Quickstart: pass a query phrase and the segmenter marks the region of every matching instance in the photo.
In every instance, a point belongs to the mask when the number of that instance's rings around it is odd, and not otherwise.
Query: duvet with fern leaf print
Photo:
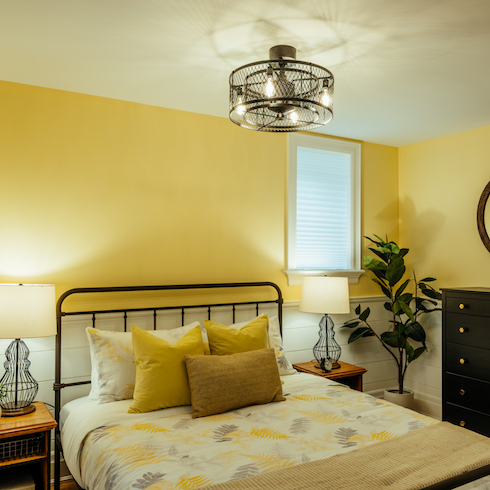
[[[191,407],[181,407],[142,414],[126,414],[128,401],[121,401],[93,407],[90,411],[81,407],[69,416],[77,418],[79,433],[63,433],[65,457],[70,470],[81,487],[87,490],[189,490],[217,483],[250,477],[258,474],[328,457],[384,441],[438,422],[437,421],[323,378],[302,373],[284,377],[283,391],[287,401],[247,407],[217,415],[193,419]],[[115,415],[108,410],[119,406],[119,412]],[[68,447],[72,456],[65,454]]]

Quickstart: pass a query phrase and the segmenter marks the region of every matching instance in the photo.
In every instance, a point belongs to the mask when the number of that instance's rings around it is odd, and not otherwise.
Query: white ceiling
[[[0,80],[10,81],[225,117],[228,113],[228,78],[231,71],[241,65],[267,59],[269,48],[277,44],[288,44],[297,47],[297,59],[317,63],[331,70],[335,77],[334,120],[317,132],[395,146],[409,144],[490,124],[490,0],[108,0],[0,0]]]

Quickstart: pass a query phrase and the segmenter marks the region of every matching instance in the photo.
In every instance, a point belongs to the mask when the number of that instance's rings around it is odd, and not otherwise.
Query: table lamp
[[[52,336],[56,335],[55,285],[21,284],[0,284],[0,339],[14,339],[6,350],[5,373],[0,380],[0,384],[6,388],[6,394],[0,401],[3,416],[10,416],[23,415],[34,411],[35,407],[32,403],[36,396],[38,389],[38,384],[29,372],[30,361],[28,359],[29,351],[22,338],[30,338]]]
[[[319,340],[313,348],[313,353],[317,363],[315,367],[321,368],[325,371],[329,371],[324,365],[331,363],[331,368],[340,368],[338,361],[341,353],[341,348],[334,338],[334,323],[328,314],[346,314],[350,312],[349,294],[348,285],[348,279],[344,277],[306,276],[303,283],[299,311],[311,313],[320,313],[324,315],[321,320],[319,326]]]

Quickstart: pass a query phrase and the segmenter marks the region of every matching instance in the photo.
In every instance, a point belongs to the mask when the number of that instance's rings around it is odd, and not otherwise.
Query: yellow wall
[[[300,288],[288,288],[285,275],[285,211],[286,135],[257,133],[239,128],[226,119],[108,99],[5,82],[0,82],[0,191],[0,282],[55,282],[58,295],[70,287],[269,280],[278,283],[287,299],[299,299]],[[362,144],[362,234],[389,234],[391,238],[398,238],[397,149],[380,145]],[[352,295],[377,294],[369,278],[362,278],[360,284],[351,288]]]
[[[438,279],[437,287],[488,286],[490,274],[490,254],[483,245],[479,236],[476,223],[476,214],[479,198],[490,177],[490,125],[481,128],[399,148],[400,232],[400,241],[411,250],[410,256],[419,278],[425,275],[432,275]]]

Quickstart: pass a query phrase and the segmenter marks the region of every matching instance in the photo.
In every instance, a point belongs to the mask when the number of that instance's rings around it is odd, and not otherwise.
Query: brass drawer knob
[[[461,365],[463,365],[469,362],[467,361],[469,360],[463,359],[465,358],[460,358],[459,362],[460,362]]]
[[[460,389],[460,395],[463,396],[464,396],[466,392],[465,391],[464,389]]]
[[[459,309],[463,310],[465,308],[465,304],[461,303],[459,305]]]
[[[460,421],[460,426],[463,427],[467,424],[466,423],[465,421]]]
[[[464,327],[460,327],[459,330],[460,333],[464,333],[468,330]]]

